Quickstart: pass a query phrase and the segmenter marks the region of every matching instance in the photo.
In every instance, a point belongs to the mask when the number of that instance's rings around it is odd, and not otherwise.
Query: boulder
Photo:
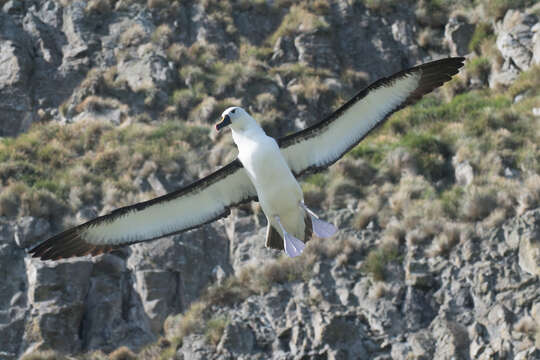
[[[469,50],[468,46],[473,34],[475,30],[475,25],[469,23],[465,17],[461,16],[451,16],[449,19],[445,27],[445,41],[450,50],[451,56],[463,56],[468,54]]]
[[[505,15],[503,20],[497,24],[496,28],[497,36],[496,44],[504,60],[502,67],[493,74],[490,79],[490,86],[493,87],[499,84],[509,85],[516,79],[520,72],[527,70],[535,63],[534,57],[535,49],[539,46],[534,41],[538,38],[536,25],[539,19],[536,15],[523,13],[518,10],[509,10]]]

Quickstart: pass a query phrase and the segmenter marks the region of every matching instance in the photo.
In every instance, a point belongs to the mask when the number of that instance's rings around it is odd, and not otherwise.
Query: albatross
[[[221,120],[215,127],[218,131],[228,127],[232,130],[232,137],[239,151],[236,159],[207,176],[187,186],[160,197],[118,209],[60,233],[30,249],[28,253],[43,260],[54,260],[78,256],[102,254],[126,245],[153,240],[194,229],[229,215],[232,207],[246,202],[258,200],[268,221],[266,236],[266,247],[282,250],[291,258],[300,255],[313,234],[323,238],[332,236],[337,230],[335,226],[324,221],[306,206],[297,177],[319,171],[333,164],[396,111],[419,100],[423,96],[451,79],[463,65],[465,59],[461,57],[441,59],[410,68],[378,80],[361,91],[330,115],[312,126],[277,140],[268,136],[253,117],[240,107],[230,107],[223,112]]]

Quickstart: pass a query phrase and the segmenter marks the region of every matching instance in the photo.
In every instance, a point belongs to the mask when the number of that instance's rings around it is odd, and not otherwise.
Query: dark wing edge
[[[335,158],[323,164],[317,165],[312,165],[304,168],[299,171],[293,171],[295,176],[302,176],[323,170],[337,161],[346,153],[359,143],[374,130],[386,122],[387,119],[394,113],[409,105],[414,104],[425,95],[431,92],[451,79],[453,75],[457,74],[460,68],[464,65],[465,57],[448,57],[423,64],[407,69],[403,70],[388,77],[381,78],[362,90],[334,112],[319,122],[312,126],[279,139],[278,144],[282,151],[300,142],[305,141],[321,133],[349,109],[364,98],[371,92],[380,88],[392,85],[395,81],[417,72],[422,73],[417,86],[401,104],[387,113],[383,118],[376,123],[356,141],[349,146]]]
[[[162,196],[146,201],[117,209],[107,215],[101,216],[82,224],[62,232],[40,243],[28,250],[32,257],[44,260],[56,260],[87,255],[95,256],[112,251],[121,247],[145,241],[155,240],[164,237],[174,235],[191,230],[212,222],[221,218],[227,217],[230,213],[230,208],[250,201],[257,200],[257,196],[248,196],[234,203],[229,204],[219,213],[212,218],[193,226],[170,232],[157,236],[145,239],[130,241],[120,244],[100,244],[98,245],[85,241],[81,235],[89,227],[113,221],[125,215],[143,210],[158,203],[172,201],[195,191],[203,191],[204,189],[243,168],[241,163],[237,158],[235,160],[207,176],[192,183],[182,188]]]

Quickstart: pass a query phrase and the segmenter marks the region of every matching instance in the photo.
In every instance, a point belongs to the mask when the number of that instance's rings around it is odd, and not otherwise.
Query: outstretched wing
[[[399,72],[387,78],[383,78],[375,82],[360,92],[349,101],[328,117],[313,126],[278,140],[279,146],[291,169],[296,176],[317,171],[334,163],[378,126],[382,124],[394,112],[417,101],[423,96],[451,79],[452,75],[457,74],[465,59],[461,56],[434,61]]]
[[[144,202],[118,209],[107,215],[99,217],[88,222],[63,232],[45,241],[29,250],[33,257],[38,257],[44,260],[65,258],[90,254],[95,255],[110,251],[123,245],[152,240],[192,229],[226,216],[230,213],[230,207],[257,198],[256,191],[240,161],[237,159],[206,177],[172,193]]]

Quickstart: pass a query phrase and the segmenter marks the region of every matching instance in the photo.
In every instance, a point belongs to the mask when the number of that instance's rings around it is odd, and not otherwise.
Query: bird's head
[[[256,122],[245,110],[240,107],[229,107],[223,112],[221,117],[221,121],[216,124],[216,130],[220,130],[225,127],[230,125],[232,129],[237,131],[241,131],[256,123]]]

